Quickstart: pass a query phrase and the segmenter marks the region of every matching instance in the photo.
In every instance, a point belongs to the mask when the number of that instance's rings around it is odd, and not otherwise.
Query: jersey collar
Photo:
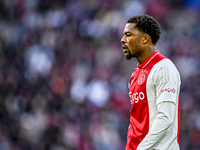
[[[143,68],[142,69],[146,67],[152,60],[155,56],[159,54],[159,51],[154,52],[147,60],[146,60],[141,64],[137,64],[138,69],[139,68]]]

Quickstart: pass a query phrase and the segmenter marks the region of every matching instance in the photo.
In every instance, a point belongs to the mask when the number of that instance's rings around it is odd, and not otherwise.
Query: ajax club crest
[[[141,74],[138,78],[138,84],[140,85],[144,83],[146,77],[145,74]]]

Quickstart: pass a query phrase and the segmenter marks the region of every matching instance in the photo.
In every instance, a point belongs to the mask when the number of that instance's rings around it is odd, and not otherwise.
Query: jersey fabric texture
[[[179,95],[180,91],[180,86],[181,82],[179,73],[172,61],[167,58],[159,53],[159,51],[155,51],[146,61],[139,65],[137,67],[132,74],[129,83],[129,94],[130,100],[132,107],[130,111],[130,124],[128,130],[127,137],[126,150],[179,150],[179,122],[180,114],[179,105],[180,99]],[[160,108],[160,115],[161,120],[159,120],[158,111]],[[161,121],[167,119],[172,121],[168,123],[164,121]]]

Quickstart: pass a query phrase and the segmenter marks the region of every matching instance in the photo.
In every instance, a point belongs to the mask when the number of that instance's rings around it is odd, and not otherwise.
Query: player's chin
[[[132,57],[132,55],[128,54],[125,55],[127,60],[130,60]]]

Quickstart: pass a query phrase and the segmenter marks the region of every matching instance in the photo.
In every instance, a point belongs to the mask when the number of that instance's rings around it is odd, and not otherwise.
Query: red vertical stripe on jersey
[[[179,145],[180,135],[180,94],[179,92],[178,105],[178,128],[177,139]]]

